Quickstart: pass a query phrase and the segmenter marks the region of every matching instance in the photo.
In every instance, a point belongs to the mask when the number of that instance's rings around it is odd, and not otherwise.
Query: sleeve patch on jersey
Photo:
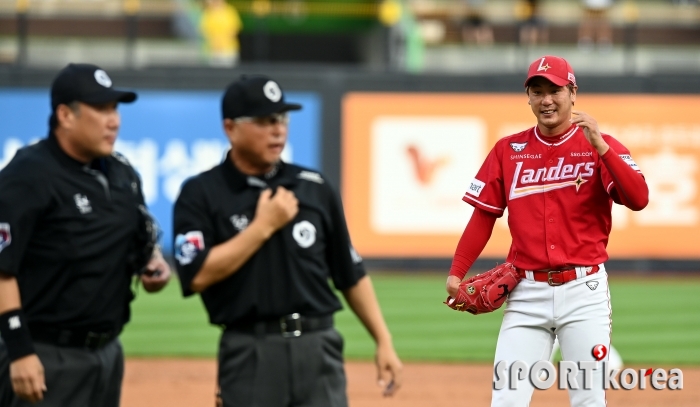
[[[466,192],[471,195],[476,196],[474,197],[479,197],[485,185],[485,183],[477,179],[473,179],[475,180],[472,180],[468,189]]]
[[[6,247],[10,245],[12,238],[11,239],[10,225],[7,223],[0,223],[0,252]]]
[[[194,260],[198,253],[205,249],[203,235],[201,231],[191,231],[185,234],[177,234],[175,241],[175,257],[182,266],[189,264]]]
[[[631,155],[620,155],[621,158],[633,169],[637,171],[641,171],[640,170],[638,166],[634,160],[632,159]]]
[[[363,259],[362,258],[359,254],[354,248],[355,247],[350,246],[350,252],[353,263],[353,264],[357,264],[361,263]]]

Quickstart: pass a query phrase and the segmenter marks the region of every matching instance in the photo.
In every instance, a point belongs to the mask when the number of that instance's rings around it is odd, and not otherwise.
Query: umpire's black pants
[[[298,337],[284,337],[279,334],[259,334],[225,331],[221,336],[218,359],[218,382],[224,407],[347,407],[346,380],[343,363],[343,338],[333,327],[319,331],[304,333]]]
[[[119,407],[121,387],[124,369],[123,347],[117,338],[102,348],[94,351],[80,348],[62,347],[36,342],[34,345],[38,356],[45,369],[46,391],[42,402],[34,404],[20,400],[14,395],[9,374],[9,361],[4,343],[0,340],[0,407]]]

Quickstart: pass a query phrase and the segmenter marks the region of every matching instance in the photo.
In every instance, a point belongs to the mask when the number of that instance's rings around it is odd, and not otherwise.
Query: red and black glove
[[[517,285],[521,279],[513,265],[510,263],[504,263],[488,271],[470,278],[460,283],[456,298],[448,297],[444,303],[453,309],[460,311],[465,311],[475,315],[485,313],[492,312],[502,306],[510,293]]]

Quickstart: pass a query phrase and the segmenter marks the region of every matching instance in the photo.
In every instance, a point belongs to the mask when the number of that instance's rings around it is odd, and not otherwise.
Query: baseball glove
[[[520,278],[514,266],[510,263],[504,263],[488,271],[470,278],[460,283],[456,298],[448,297],[444,303],[453,309],[460,311],[465,311],[475,315],[485,313],[492,312],[501,307],[507,298],[508,294],[515,288],[520,281]]]
[[[157,223],[145,207],[144,205],[137,205],[139,215],[137,232],[134,244],[134,247],[128,260],[130,267],[135,274],[142,274],[146,271],[145,269],[151,258],[158,243],[160,235],[160,229]]]

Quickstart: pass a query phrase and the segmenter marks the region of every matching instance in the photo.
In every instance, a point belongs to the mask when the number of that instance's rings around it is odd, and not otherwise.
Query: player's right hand
[[[446,282],[446,290],[449,296],[453,298],[455,298],[457,295],[461,281],[459,278],[453,275],[449,275]]]
[[[44,397],[44,393],[47,389],[45,384],[44,367],[36,354],[32,354],[18,359],[11,363],[10,368],[10,374],[13,390],[17,396],[21,399],[34,403],[42,401]]]
[[[255,219],[270,229],[271,234],[280,229],[294,218],[297,214],[299,210],[299,203],[293,192],[281,186],[278,186],[273,197],[271,189],[267,189],[262,192],[258,200]]]

